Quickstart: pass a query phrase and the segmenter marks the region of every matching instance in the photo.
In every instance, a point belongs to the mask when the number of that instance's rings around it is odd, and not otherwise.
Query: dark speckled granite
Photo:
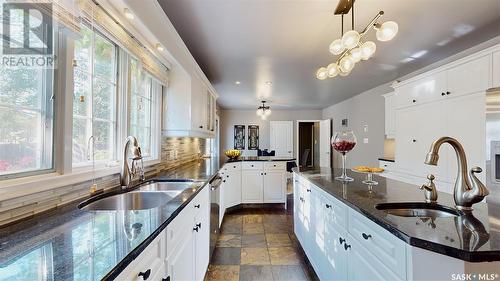
[[[333,175],[338,176],[340,171],[328,169],[321,169],[302,171],[295,169],[297,173],[325,191],[384,228],[410,245],[471,262],[500,261],[500,205],[492,202],[475,204],[472,212],[456,218],[434,218],[398,217],[376,209],[375,205],[379,203],[394,202],[424,202],[424,193],[417,186],[378,176],[373,176],[378,183],[370,194],[366,185],[360,182],[365,178],[362,174],[352,172],[348,173],[355,181],[345,184],[334,179]],[[444,193],[439,193],[438,204],[455,208],[452,195]]]
[[[206,184],[217,172],[222,164],[218,158],[201,160],[161,174],[158,179],[195,179],[205,183],[195,183],[167,204],[158,208],[136,211],[113,211],[89,212],[78,209],[78,203],[70,204],[52,211],[4,228],[0,228],[0,280],[112,280],[135,258],[143,251],[146,247],[188,203]],[[137,231],[135,235],[131,234],[132,225]]]

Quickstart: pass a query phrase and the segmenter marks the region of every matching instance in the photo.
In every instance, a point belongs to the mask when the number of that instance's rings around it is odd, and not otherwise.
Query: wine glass
[[[342,154],[342,174],[334,179],[344,181],[353,181],[353,178],[347,176],[346,171],[346,154],[354,148],[357,142],[356,136],[352,130],[346,130],[344,131],[336,132],[334,136],[332,137],[331,142],[332,148]]]

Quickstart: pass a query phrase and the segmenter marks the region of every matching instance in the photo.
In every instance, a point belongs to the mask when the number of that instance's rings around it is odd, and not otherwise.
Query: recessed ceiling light
[[[164,51],[164,47],[159,43],[156,44],[156,49],[159,51]]]
[[[135,16],[128,8],[124,8],[124,12],[123,10],[125,16],[129,19],[133,20],[135,17]]]
[[[237,85],[240,85],[242,83],[239,81],[235,81],[236,86]]]
[[[272,82],[271,81],[267,81],[266,84],[267,85],[272,85]]]

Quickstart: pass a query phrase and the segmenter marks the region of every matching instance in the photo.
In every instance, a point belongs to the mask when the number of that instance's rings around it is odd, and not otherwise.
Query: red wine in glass
[[[353,181],[353,178],[347,176],[346,171],[346,154],[354,148],[357,142],[356,136],[355,136],[353,131],[339,131],[341,132],[336,132],[334,136],[332,137],[331,144],[334,150],[339,151],[342,155],[342,174],[334,179],[342,181]]]

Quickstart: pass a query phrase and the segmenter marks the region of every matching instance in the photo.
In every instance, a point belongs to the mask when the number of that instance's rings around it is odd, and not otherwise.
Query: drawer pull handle
[[[223,180],[224,184],[226,181],[227,180]]]
[[[170,281],[170,276],[169,276],[165,278],[162,278],[162,281]]]
[[[306,189],[307,192],[311,192],[311,189]]]
[[[199,223],[197,223],[196,226],[197,228],[201,228],[201,224],[202,226],[201,222]]]
[[[362,233],[362,237],[366,240],[369,240],[367,239],[372,238],[372,236],[370,234]]]
[[[449,95],[452,93],[448,91],[447,90],[446,94]]]
[[[193,207],[197,208],[200,208],[200,204],[198,204]]]
[[[416,103],[416,100],[414,99],[411,101],[414,103]]]
[[[137,275],[140,277],[142,277],[143,280],[147,280],[150,276],[151,272],[151,269],[146,270],[145,272],[141,272]]]
[[[229,178],[229,175],[228,175],[225,177]]]
[[[344,249],[347,251],[350,247],[351,249],[351,245],[349,245],[347,243],[345,244],[344,245]]]
[[[199,227],[194,227],[193,230],[197,232],[199,231]]]
[[[342,244],[347,241],[341,237],[339,237],[339,241],[341,245]]]
[[[327,207],[325,208],[331,208],[333,206],[329,204],[324,205]]]

